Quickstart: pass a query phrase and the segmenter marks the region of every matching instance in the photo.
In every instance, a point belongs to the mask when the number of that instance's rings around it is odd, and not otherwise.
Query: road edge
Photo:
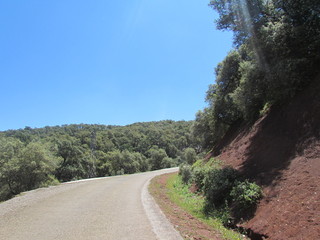
[[[142,189],[141,196],[141,201],[147,216],[151,224],[153,231],[156,235],[159,240],[183,240],[183,239],[179,232],[177,231],[166,217],[149,192],[148,188],[151,180],[153,178],[151,178],[147,180]]]

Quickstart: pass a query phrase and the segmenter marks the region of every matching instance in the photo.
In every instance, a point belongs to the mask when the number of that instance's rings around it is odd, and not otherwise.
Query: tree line
[[[0,132],[0,199],[3,200],[24,191],[61,182],[85,178],[108,176],[141,172],[176,166],[185,161],[191,162],[195,160],[199,144],[191,135],[190,129],[193,122],[189,121],[176,121],[167,121],[139,123],[126,126],[115,126],[76,124],[52,127],[34,128],[27,127],[23,129]]]
[[[234,32],[234,48],[216,68],[216,83],[209,86],[206,97],[209,106],[196,114],[195,126],[193,130],[194,135],[200,139],[205,148],[211,148],[219,142],[229,128],[234,124],[240,122],[252,122],[267,111],[271,106],[281,104],[303,89],[319,74],[320,58],[320,1],[315,0],[212,0],[209,5],[218,12],[219,17],[216,21],[217,28],[221,30],[228,30]]]

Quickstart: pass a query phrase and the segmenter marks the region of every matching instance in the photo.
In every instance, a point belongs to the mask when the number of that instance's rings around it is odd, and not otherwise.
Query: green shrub
[[[190,165],[184,164],[182,165],[181,165],[179,170],[179,174],[181,177],[182,181],[184,184],[188,184],[191,181],[192,177],[192,170]]]
[[[59,184],[60,182],[58,180],[54,175],[51,174],[47,176],[48,179],[40,184],[39,187],[44,187],[55,186]]]
[[[209,215],[214,217],[220,220],[223,225],[223,226],[227,226],[231,223],[232,219],[232,214],[231,209],[229,206],[228,202],[227,201],[218,208],[212,209],[208,208],[208,206],[205,206],[204,210],[205,214],[207,210],[207,216],[209,213]]]
[[[197,168],[193,168],[192,175],[193,173],[193,179],[192,179],[194,183],[198,189],[199,191],[203,191],[204,183],[204,181],[206,173],[205,168],[195,167]]]
[[[200,159],[198,160],[194,163],[192,165],[193,168],[211,168],[209,167],[216,168],[221,168],[222,164],[221,160],[217,159],[218,158],[211,157],[211,158],[207,160],[205,159]]]
[[[192,169],[193,181],[197,187],[199,191],[203,191],[204,189],[204,183],[205,179],[211,170],[216,169],[220,169],[222,164],[220,160],[213,158],[208,159],[210,160],[206,160],[202,159],[197,161],[192,165]]]
[[[198,168],[196,167],[202,168],[204,164],[203,159],[199,159],[194,163],[192,165],[193,168]]]
[[[242,182],[238,181],[235,182],[235,186],[232,189],[230,193],[233,202],[236,204],[239,209],[247,209],[257,204],[258,200],[262,197],[262,192],[261,187],[254,183],[250,183],[248,180],[246,180]]]
[[[226,167],[221,169],[213,169],[209,170],[205,177],[204,182],[204,194],[206,198],[207,208],[219,207],[223,204],[230,199],[230,193],[238,177],[238,171],[230,167]]]
[[[237,220],[249,216],[254,211],[254,207],[262,195],[262,190],[257,184],[251,183],[247,180],[241,181],[240,173],[235,169],[231,167],[227,167],[221,168],[221,162],[213,158],[208,161],[204,160],[199,160],[192,165],[181,165],[180,168],[179,174],[183,183],[188,184],[191,182],[197,186],[197,190],[203,194],[205,198],[205,203],[203,206],[203,211],[207,216],[211,216],[218,219],[226,226],[232,226]]]

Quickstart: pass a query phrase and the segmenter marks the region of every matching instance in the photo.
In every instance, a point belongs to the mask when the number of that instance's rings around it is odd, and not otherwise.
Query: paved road
[[[108,239],[112,240],[123,239],[144,240],[163,239],[167,240],[172,239],[182,239],[158,210],[147,191],[147,187],[149,180],[153,177],[162,173],[176,171],[178,169],[168,169],[159,171],[123,176],[119,176],[69,183],[50,188],[40,189],[25,193],[20,196],[0,204],[0,240],[49,240],[53,239],[62,240],[73,240],[78,239],[99,240]]]

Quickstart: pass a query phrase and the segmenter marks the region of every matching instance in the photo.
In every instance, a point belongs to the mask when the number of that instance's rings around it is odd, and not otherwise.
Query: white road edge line
[[[183,240],[183,239],[180,234],[172,225],[169,221],[156,203],[152,196],[150,194],[148,190],[148,188],[151,179],[149,179],[144,185],[141,194],[141,198],[144,209],[149,220],[152,226],[154,232],[159,240]]]

